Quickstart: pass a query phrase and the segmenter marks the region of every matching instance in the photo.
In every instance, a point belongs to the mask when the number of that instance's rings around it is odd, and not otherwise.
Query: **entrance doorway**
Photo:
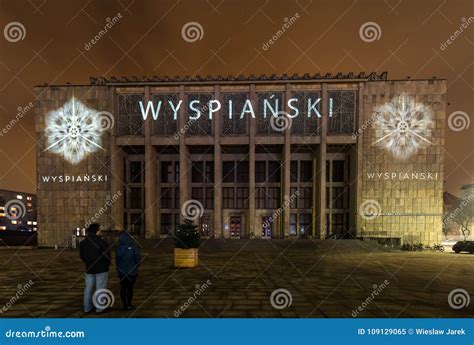
[[[241,217],[239,216],[231,216],[230,219],[230,238],[233,239],[240,239],[241,237]]]
[[[200,229],[200,234],[202,237],[209,238],[211,234],[210,233],[210,223],[211,219],[209,215],[204,215],[200,218],[199,231]]]
[[[272,217],[268,216],[263,216],[265,217],[261,217],[261,228],[262,232],[261,234],[262,238],[269,239],[273,238],[272,237],[273,231],[273,224]]]

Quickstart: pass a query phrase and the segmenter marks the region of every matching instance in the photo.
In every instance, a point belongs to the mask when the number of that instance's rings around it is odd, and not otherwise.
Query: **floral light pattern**
[[[434,126],[432,110],[427,106],[421,103],[416,102],[414,98],[404,95],[400,95],[393,98],[390,103],[387,103],[379,107],[375,112],[376,118],[374,122],[375,133],[377,140],[371,145],[376,145],[382,147],[399,160],[406,160],[421,149],[426,147],[433,143],[429,140]]]
[[[102,130],[100,113],[87,107],[73,97],[60,108],[47,114],[45,134],[47,138],[47,147],[44,151],[49,151],[60,155],[66,160],[74,165],[79,163],[88,155],[101,149],[101,141]]]

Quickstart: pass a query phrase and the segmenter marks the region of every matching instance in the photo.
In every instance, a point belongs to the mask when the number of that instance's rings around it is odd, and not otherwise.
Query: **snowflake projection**
[[[413,98],[405,95],[401,95],[393,98],[390,102],[383,105],[376,109],[375,114],[374,128],[377,139],[372,145],[377,145],[384,148],[396,158],[400,160],[406,160],[421,149],[433,143],[428,140],[431,136],[431,134],[434,124],[432,120],[432,112],[430,108],[421,103],[416,102]]]
[[[47,114],[45,133],[48,147],[45,150],[61,155],[66,160],[74,165],[78,163],[89,154],[105,148],[100,147],[102,131],[100,113],[87,107],[73,97],[60,108]]]

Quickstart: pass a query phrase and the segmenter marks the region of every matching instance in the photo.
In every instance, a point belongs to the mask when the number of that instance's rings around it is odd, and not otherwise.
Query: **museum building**
[[[443,208],[443,162],[446,101],[446,81],[441,79],[415,80],[389,80],[385,73],[344,73],[320,75],[208,77],[92,78],[89,85],[45,85],[36,87],[37,98],[36,113],[38,201],[38,242],[44,246],[65,245],[90,222],[99,222],[105,230],[127,229],[134,234],[150,238],[171,236],[176,226],[185,218],[189,202],[198,207],[192,215],[203,237],[234,239],[251,238],[365,238],[390,243],[420,242],[427,244],[440,243]]]

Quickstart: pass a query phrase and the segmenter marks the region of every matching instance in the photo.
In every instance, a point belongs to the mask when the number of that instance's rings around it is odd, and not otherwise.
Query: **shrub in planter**
[[[175,267],[198,267],[198,249],[200,242],[200,236],[197,225],[194,225],[192,221],[187,218],[183,223],[179,224],[176,229],[174,238],[175,246]]]

